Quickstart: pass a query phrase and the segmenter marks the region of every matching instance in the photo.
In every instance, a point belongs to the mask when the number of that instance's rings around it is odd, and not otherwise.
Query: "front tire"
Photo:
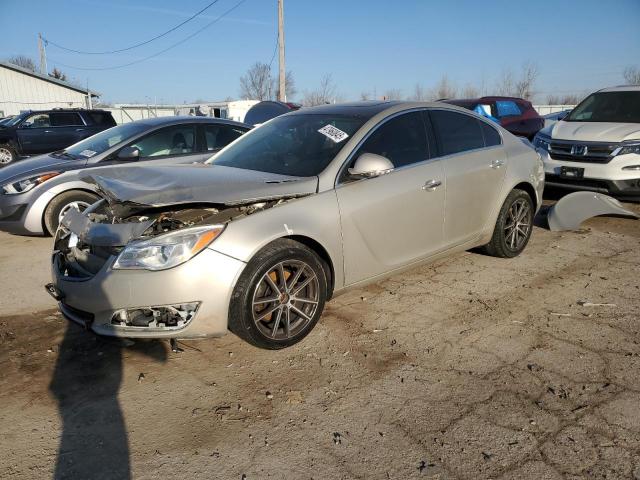
[[[533,227],[534,207],[532,199],[527,192],[519,189],[514,189],[508,195],[502,207],[498,216],[491,241],[483,247],[484,251],[489,255],[501,258],[513,258],[520,254],[526,246],[530,238]]]
[[[0,168],[12,163],[18,159],[17,151],[8,145],[4,144],[0,146]]]
[[[320,258],[310,249],[301,243],[287,239],[278,239],[260,250],[249,262],[240,277],[232,295],[229,318],[229,329],[238,336],[255,346],[266,349],[281,349],[292,345],[302,340],[314,328],[322,313],[327,296],[327,276]]]
[[[50,235],[54,235],[62,218],[70,208],[77,208],[82,211],[92,204],[96,202],[101,198],[98,195],[84,191],[78,190],[72,190],[60,194],[53,199],[45,209],[43,221],[46,230]]]

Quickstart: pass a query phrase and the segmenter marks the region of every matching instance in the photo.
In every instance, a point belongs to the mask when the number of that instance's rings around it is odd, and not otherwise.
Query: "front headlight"
[[[640,143],[636,144],[632,144],[624,145],[619,148],[617,152],[614,152],[615,157],[616,156],[628,154],[640,154]]]
[[[114,263],[113,269],[133,269],[162,270],[174,267],[187,261],[196,255],[210,244],[216,238],[224,231],[224,225],[205,226],[189,228],[162,235],[151,239],[132,243],[126,246]]]
[[[28,192],[40,184],[56,176],[60,175],[60,172],[48,172],[39,175],[27,178],[4,185],[1,187],[4,194],[18,194]]]
[[[534,147],[539,148],[546,151],[550,151],[550,143],[551,139],[548,137],[544,137],[538,134],[534,138],[533,143]]]

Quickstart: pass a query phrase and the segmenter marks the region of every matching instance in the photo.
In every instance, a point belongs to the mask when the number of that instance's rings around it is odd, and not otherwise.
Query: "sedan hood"
[[[43,173],[54,171],[64,171],[82,167],[86,164],[86,159],[74,159],[62,157],[55,157],[48,154],[16,161],[0,169],[0,185],[4,184],[8,182]]]
[[[615,142],[640,139],[640,124],[628,123],[585,122],[573,122],[559,121],[551,127],[550,132],[553,139],[564,140]]]
[[[96,184],[109,203],[131,203],[151,207],[163,207],[173,205],[201,203],[235,205],[261,200],[300,196],[316,193],[318,181],[317,177],[296,177],[222,166],[195,164],[187,165],[105,167],[89,171],[81,179]]]

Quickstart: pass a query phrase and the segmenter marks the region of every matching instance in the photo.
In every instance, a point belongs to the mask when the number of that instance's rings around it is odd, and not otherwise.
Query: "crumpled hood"
[[[80,177],[87,182],[96,184],[109,203],[133,203],[153,207],[195,203],[205,203],[230,205],[246,203],[250,201],[309,195],[317,191],[318,177],[296,177],[222,166],[194,164],[192,165],[132,166],[107,167],[90,170]]]
[[[585,122],[573,122],[559,121],[552,126],[550,131],[553,139],[566,140],[616,142],[620,142],[628,140],[640,140],[640,124],[628,123]]]
[[[82,168],[86,163],[86,159],[75,159],[55,157],[47,154],[16,161],[0,169],[0,185],[27,177],[43,173],[54,171],[64,171],[76,168]]]

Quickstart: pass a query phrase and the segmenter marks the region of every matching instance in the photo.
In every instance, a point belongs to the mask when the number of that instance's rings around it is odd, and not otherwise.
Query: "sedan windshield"
[[[103,152],[143,131],[149,127],[147,125],[136,123],[129,123],[110,128],[79,142],[65,149],[64,153],[74,157],[83,158],[89,158],[95,155]]]
[[[212,164],[292,176],[315,176],[324,170],[343,147],[349,137],[353,135],[365,122],[366,118],[356,116],[321,114],[295,114],[278,117],[253,130],[206,162]]]
[[[601,92],[595,93],[589,96],[582,102],[564,119],[565,121],[592,122],[635,123],[640,123],[640,91],[621,91],[619,92]]]

